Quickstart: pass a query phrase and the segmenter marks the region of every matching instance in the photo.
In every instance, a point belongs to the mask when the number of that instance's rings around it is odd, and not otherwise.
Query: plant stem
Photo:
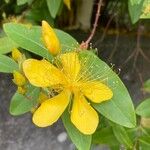
[[[81,49],[87,49],[89,45],[90,42],[95,34],[97,25],[98,25],[99,15],[100,17],[100,12],[102,4],[102,1],[104,0],[99,0],[97,7],[97,10],[94,23],[93,28],[91,32],[91,33],[88,38],[85,42],[83,41],[80,46]]]

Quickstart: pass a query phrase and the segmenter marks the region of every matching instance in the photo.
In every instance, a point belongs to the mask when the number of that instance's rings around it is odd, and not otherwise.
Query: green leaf
[[[150,117],[150,98],[149,98],[145,100],[136,108],[136,113],[141,116],[146,117]]]
[[[31,20],[29,21],[34,23],[32,24],[36,24],[38,23],[42,21],[40,20],[46,20],[50,25],[54,25],[54,20],[49,13],[49,11],[47,7],[46,1],[44,0],[45,1],[40,1],[40,4],[39,1],[37,1],[34,3],[34,7],[27,12],[26,14],[26,18],[29,20]]]
[[[132,4],[131,0],[128,0],[128,6],[129,12],[131,19],[132,23],[135,24],[139,19],[142,12],[142,11],[144,0],[142,0],[135,4]]]
[[[11,52],[13,48],[17,48],[18,47],[17,44],[16,44],[11,40],[7,37],[2,37],[4,38],[0,38],[0,54],[5,54]]]
[[[121,144],[125,145],[126,147],[131,149],[133,146],[132,142],[128,135],[127,131],[121,126],[114,124],[112,126],[113,132],[115,136],[120,143]]]
[[[27,25],[12,23],[7,23],[5,24],[4,25],[4,30],[10,39],[11,39],[21,47],[31,52],[48,59],[49,60],[53,59],[52,58],[52,57],[48,51],[42,43],[41,36],[41,29],[38,27],[37,26],[29,27]]]
[[[80,54],[81,64],[83,64],[85,71],[83,69],[84,74],[82,75],[84,76],[87,74],[92,74],[90,75],[91,77],[90,78],[94,80],[98,80],[101,82],[105,82],[111,89],[113,93],[113,98],[108,101],[103,102],[99,104],[92,104],[98,112],[99,112],[108,119],[116,123],[126,127],[131,128],[135,127],[136,123],[136,119],[134,107],[130,96],[126,88],[116,73],[112,71],[112,70],[106,63],[101,60],[95,55],[91,52],[87,51],[81,51]]]
[[[140,4],[141,0],[130,0],[131,5]]]
[[[128,129],[130,128],[126,129],[126,131],[127,133],[132,142],[133,143],[137,137],[137,132],[139,132],[139,127],[135,127],[135,128]]]
[[[48,59],[48,60],[52,60],[52,57],[47,49],[43,44],[42,40],[41,27],[37,26],[29,27],[25,25],[13,23],[7,23],[5,24],[4,25],[4,29],[9,38],[10,38],[21,47],[31,52]],[[78,45],[76,40],[68,34],[60,30],[55,29],[55,31],[59,39],[62,46],[62,51],[70,51],[75,49]]]
[[[150,10],[149,12],[150,4],[150,0],[144,0],[143,8],[142,9],[142,13],[140,17],[142,19],[150,19]]]
[[[14,60],[7,56],[0,54],[0,72],[9,73],[13,73],[14,70],[19,70],[18,65]]]
[[[59,11],[60,5],[61,7],[62,0],[46,0],[49,11],[52,17],[55,18]]]
[[[71,36],[67,33],[58,29],[55,29],[56,34],[61,44],[62,52],[62,53],[70,51],[72,51],[78,48],[79,46],[78,42]]]
[[[149,144],[148,146],[145,142],[141,142],[140,140],[139,144],[140,150],[149,150],[150,146],[149,148]]]
[[[92,136],[90,135],[85,135],[80,132],[71,122],[69,113],[66,111],[65,111],[62,116],[62,120],[65,127],[70,138],[77,148],[79,150],[90,150]]]
[[[27,3],[29,4],[34,0],[17,0],[17,5],[23,5]]]
[[[28,90],[27,94],[25,95],[20,94],[16,92],[12,98],[10,105],[10,110],[9,108],[10,114],[14,115],[14,116],[23,114],[27,112],[31,111],[31,110],[37,103],[37,102],[39,95],[40,89],[36,87],[31,86]]]
[[[97,144],[106,144],[110,146],[114,146],[119,145],[119,143],[114,135],[113,131],[111,127],[106,127],[101,129],[100,129],[96,131],[93,135],[92,139],[92,143]]]
[[[143,136],[139,138],[141,148],[144,148],[141,150],[149,150],[150,146],[150,136]]]
[[[144,89],[146,92],[150,92],[150,79],[148,79],[144,84]]]

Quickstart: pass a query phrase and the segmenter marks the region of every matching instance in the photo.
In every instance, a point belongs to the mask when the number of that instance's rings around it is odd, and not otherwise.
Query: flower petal
[[[43,102],[40,107],[36,110],[33,116],[33,123],[40,127],[46,127],[51,125],[57,121],[62,114],[66,108],[70,100],[70,92],[65,90],[63,91],[58,95],[54,97]]]
[[[45,45],[48,49],[49,51],[52,55],[56,55],[60,52],[61,48],[60,43],[54,31],[46,21],[42,21],[42,35]]]
[[[75,80],[80,70],[80,64],[78,56],[79,55],[75,52],[68,52],[70,53],[62,54],[60,57],[60,58],[63,68],[64,73],[65,73],[68,78],[68,80],[70,79],[71,81]]]
[[[98,103],[111,99],[113,95],[112,91],[109,87],[102,83],[97,81],[92,81],[94,82],[89,82],[81,84],[81,89],[84,95],[92,101],[96,103]]]
[[[79,131],[85,134],[90,134],[94,133],[98,125],[99,119],[97,112],[90,106],[84,97],[84,96],[78,93],[76,93],[73,101],[73,105],[72,109],[71,118],[72,123],[79,129]]]
[[[65,77],[64,79],[62,72],[60,71],[54,66],[49,62],[45,60],[28,59],[23,62],[23,70],[25,74],[25,75],[32,85],[33,84],[34,86],[43,87],[47,87],[53,85],[60,84],[64,81]]]

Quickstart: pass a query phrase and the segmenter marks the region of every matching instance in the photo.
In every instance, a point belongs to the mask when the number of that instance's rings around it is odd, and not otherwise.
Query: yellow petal
[[[72,109],[71,118],[72,123],[79,129],[79,131],[85,134],[93,134],[95,131],[98,125],[99,119],[97,112],[90,106],[86,100],[83,95],[79,94],[76,93],[73,101],[73,105]]]
[[[63,91],[58,95],[48,100],[44,101],[41,105],[35,112],[33,116],[33,120],[34,124],[35,124],[40,127],[44,127],[49,126],[56,122],[62,114],[66,108],[70,100],[70,92],[65,90]]]
[[[47,87],[53,85],[60,84],[65,80],[63,80],[64,78],[62,72],[61,72],[54,66],[49,62],[45,60],[28,59],[23,62],[23,70],[25,74],[25,75],[29,81],[29,82],[35,86],[42,87]]]
[[[22,57],[22,53],[16,48],[15,47],[12,51],[12,57],[15,61],[19,61]]]
[[[80,70],[80,64],[78,56],[79,55],[75,52],[68,52],[70,53],[63,54],[60,56],[61,64],[62,62],[63,72],[65,73],[68,78],[68,80],[71,79],[69,80],[74,81],[76,78]]]
[[[60,43],[54,31],[46,21],[42,21],[42,35],[45,45],[49,51],[52,55],[56,55],[60,52],[61,48]]]
[[[13,81],[16,85],[21,86],[23,86],[26,82],[26,80],[24,76],[20,73],[16,71],[14,71],[13,76],[14,77]]]
[[[89,82],[81,84],[81,89],[84,95],[92,101],[96,103],[101,103],[99,102],[105,101],[111,99],[113,95],[112,91],[109,87],[102,83],[97,81],[92,81],[94,82]]]
[[[64,3],[70,11],[71,8],[71,0],[64,0]]]

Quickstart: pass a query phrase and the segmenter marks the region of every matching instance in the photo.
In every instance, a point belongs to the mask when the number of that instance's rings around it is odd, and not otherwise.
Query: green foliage
[[[129,12],[131,19],[131,20],[133,24],[137,22],[139,19],[141,15],[143,6],[144,0],[139,0],[141,1],[137,0],[136,1],[134,0],[134,2],[133,4],[133,0],[128,0],[128,6]]]
[[[11,52],[13,48],[17,48],[18,47],[17,44],[16,44],[11,40],[7,37],[2,37],[4,38],[0,38],[0,54],[5,54]]]
[[[149,19],[150,17],[150,0],[128,0],[128,4],[129,12],[131,19],[131,20],[133,24],[135,23],[140,19]]]
[[[139,138],[139,142],[140,141],[144,143],[148,146],[150,146],[150,137],[148,136],[143,136]]]
[[[130,0],[130,2],[132,5],[139,4],[141,4],[139,3],[143,0]]]
[[[9,73],[13,73],[14,70],[18,70],[18,65],[14,60],[7,56],[0,54],[0,72]]]
[[[14,116],[23,114],[32,110],[32,108],[33,108],[37,105],[38,101],[38,100],[40,89],[36,87],[34,87],[30,85],[29,85],[25,88],[27,88],[27,92],[26,95],[19,94],[17,91],[12,98],[10,105],[10,110],[9,108],[10,114],[14,115]]]
[[[35,1],[32,5],[32,9],[28,10],[26,14],[26,19],[35,24],[40,23],[41,23],[42,20],[46,20],[52,27],[54,24],[54,20],[51,15],[50,16],[49,10],[47,6],[47,4],[45,0],[41,0],[39,1]]]
[[[145,117],[150,117],[150,98],[149,98],[145,100],[137,107],[136,112],[138,115]]]
[[[23,5],[27,3],[29,4],[34,0],[17,0],[17,5]]]
[[[95,144],[104,144],[109,146],[110,147],[118,147],[119,150],[119,145],[120,145],[113,133],[112,127],[104,127],[104,128],[97,130],[98,131],[94,133],[92,138],[92,142]]]
[[[11,23],[6,23],[8,24],[4,24],[4,30],[10,39],[11,39],[20,46],[20,47],[25,49],[31,52],[48,59],[49,60],[53,59],[52,58],[48,51],[42,43],[41,34],[39,27],[30,27],[26,25]]]
[[[148,79],[144,84],[144,89],[145,91],[150,93],[150,79]]]
[[[150,136],[143,136],[139,138],[140,146],[141,146],[141,150],[149,150],[150,144]]]
[[[82,150],[90,150],[92,136],[90,135],[85,135],[80,132],[71,122],[70,117],[70,115],[67,109],[63,114],[62,117],[63,123],[65,127],[70,138],[75,145],[76,145],[77,149]]]
[[[59,11],[62,1],[63,0],[46,0],[49,11],[52,17],[55,18]]]
[[[112,90],[113,92],[113,96],[111,100],[98,104],[92,104],[98,112],[99,112],[103,115],[108,119],[116,123],[126,127],[131,128],[135,127],[136,123],[136,119],[135,115],[134,108],[132,101],[128,92],[126,88],[116,73],[112,71],[112,70],[106,63],[101,60],[95,55],[92,53],[88,51],[84,51],[80,53],[81,61],[82,64],[82,59],[85,60],[83,59],[87,58],[87,60],[91,59],[89,60],[91,61],[87,61],[86,68],[89,68],[92,74],[96,74],[96,76],[98,72],[101,81],[106,80],[108,85]],[[90,66],[93,66],[91,69]]]
[[[142,19],[150,19],[150,0],[144,0],[143,8],[142,15],[139,17]]]
[[[129,136],[126,130],[121,126],[114,124],[112,126],[113,132],[116,138],[120,143],[121,144],[125,145],[126,147],[131,149],[133,146],[133,144],[130,138],[129,137]]]
[[[11,23],[6,23],[8,24],[4,24],[4,29],[9,38],[19,45],[21,47],[33,53],[43,57],[49,60],[52,60],[52,57],[47,49],[43,44],[42,39],[41,28],[37,26],[29,27],[26,25]],[[75,49],[77,45],[77,41],[68,34],[60,30],[55,29],[56,33],[60,41],[62,47],[62,51],[66,50],[68,51],[73,50]]]

